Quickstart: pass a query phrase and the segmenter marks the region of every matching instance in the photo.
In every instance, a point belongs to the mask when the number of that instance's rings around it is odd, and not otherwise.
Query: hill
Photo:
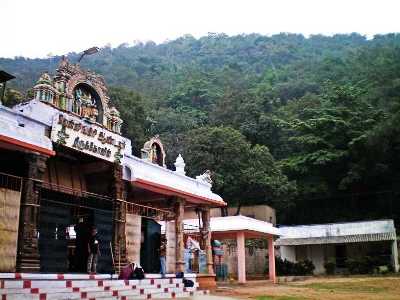
[[[122,45],[116,48],[105,47],[96,55],[85,57],[82,66],[104,75],[110,88],[111,95],[125,122],[124,133],[133,139],[136,153],[148,136],[160,134],[168,149],[168,163],[171,167],[178,153],[182,153],[188,165],[188,174],[195,175],[207,169],[212,170],[216,190],[232,204],[257,203],[268,203],[278,208],[280,221],[285,224],[343,221],[373,218],[394,218],[400,223],[399,186],[399,136],[398,131],[400,88],[400,34],[379,35],[369,40],[358,34],[326,36],[316,35],[308,38],[294,34],[281,34],[268,37],[256,34],[232,36],[221,34],[211,34],[199,39],[187,36],[158,45],[152,42],[132,46]],[[24,91],[32,87],[42,71],[54,71],[60,58],[34,59],[18,57],[14,59],[0,58],[0,68],[17,76],[10,87],[15,90]],[[9,104],[20,101],[22,96],[10,89],[7,100]],[[76,61],[79,54],[69,53],[69,60]]]

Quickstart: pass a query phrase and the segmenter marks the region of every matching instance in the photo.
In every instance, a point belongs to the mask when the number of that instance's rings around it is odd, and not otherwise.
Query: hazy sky
[[[370,37],[377,33],[400,32],[400,0],[228,0],[107,0],[0,0],[0,21],[3,29],[0,35],[0,57],[26,56],[31,57],[43,57],[49,54],[62,54],[74,51],[78,52],[92,46],[103,46],[109,43],[114,47],[122,43],[132,44],[136,40],[152,40],[158,43],[187,34],[191,34],[198,38],[210,32],[221,32],[231,35],[256,32],[268,35],[281,32],[302,33],[306,35],[321,33],[326,34],[359,32]]]

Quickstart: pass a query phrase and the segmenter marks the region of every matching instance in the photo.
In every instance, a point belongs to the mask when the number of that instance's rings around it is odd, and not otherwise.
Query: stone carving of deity
[[[153,144],[150,150],[149,157],[151,162],[157,164],[158,162],[157,147],[156,143],[153,143]]]
[[[76,92],[76,101],[79,103],[80,107],[80,111],[76,113],[82,114],[81,115],[85,118],[87,118],[95,122],[97,120],[98,112],[96,105],[95,99],[93,97],[90,92],[81,89],[77,89]]]

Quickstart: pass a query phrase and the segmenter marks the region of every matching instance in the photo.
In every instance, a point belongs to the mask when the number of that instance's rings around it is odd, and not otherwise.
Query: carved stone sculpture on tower
[[[186,174],[185,169],[185,163],[180,153],[176,159],[175,163],[174,163],[176,170],[175,172],[179,174],[184,175]]]
[[[210,170],[206,170],[204,173],[198,176],[196,176],[196,180],[197,180],[208,185],[212,185],[211,172]]]

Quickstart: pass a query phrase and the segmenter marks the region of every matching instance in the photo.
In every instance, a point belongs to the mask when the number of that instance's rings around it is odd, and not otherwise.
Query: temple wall
[[[140,259],[141,237],[141,216],[132,214],[126,214],[126,225],[125,229],[126,233],[127,260],[130,262],[140,263]]]
[[[285,260],[285,259],[291,262],[296,262],[296,255],[295,246],[280,246],[278,251],[277,252],[282,259]]]
[[[18,233],[19,219],[20,205],[21,193],[10,189],[0,188],[0,272],[15,272],[16,262],[17,247]]]
[[[276,214],[274,209],[267,205],[256,205],[252,206],[242,206],[240,210],[240,215],[250,217],[259,220],[272,223],[272,224],[276,224]],[[198,217],[194,209],[185,211],[184,219],[197,219]],[[216,217],[220,217],[222,216],[220,208],[214,208],[210,210],[210,218]],[[236,215],[237,207],[227,207],[228,216],[232,216]]]
[[[250,249],[246,246],[245,252],[246,270],[246,274],[251,276],[252,275],[263,275],[267,264],[268,249],[254,248]],[[234,276],[232,277],[237,277],[237,251],[236,247],[228,247],[224,244],[224,256],[221,262],[227,264],[228,270],[228,274]]]
[[[85,178],[84,178],[78,164],[76,165],[53,159],[50,159],[48,163],[44,176],[43,180],[45,184],[49,184],[52,190],[59,191],[65,193],[72,193],[71,189],[79,191],[85,191],[87,190]],[[65,189],[62,188],[65,187]]]
[[[166,223],[166,230],[167,248],[166,255],[167,269],[167,273],[175,273],[176,261],[176,239],[175,222],[171,221],[167,222]]]

